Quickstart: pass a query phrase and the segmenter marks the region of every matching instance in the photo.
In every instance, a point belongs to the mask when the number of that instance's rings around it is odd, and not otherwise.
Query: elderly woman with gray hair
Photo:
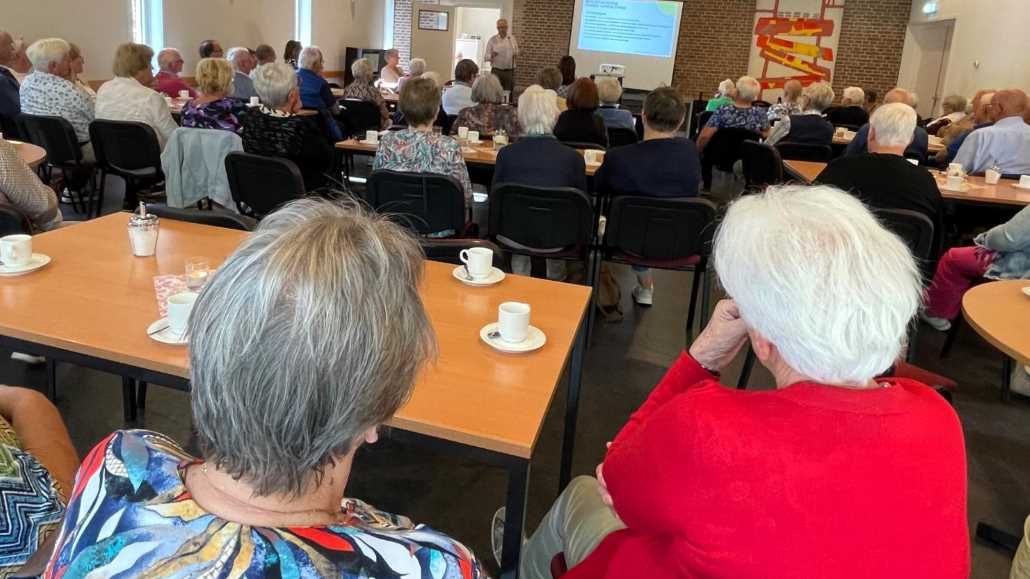
[[[471,131],[477,131],[482,135],[492,135],[502,130],[511,137],[517,137],[521,132],[516,111],[510,106],[502,103],[504,93],[498,78],[492,74],[485,74],[477,78],[472,87],[471,99],[476,105],[461,110],[452,126],[451,133],[456,135],[458,127],[466,127]]]
[[[714,98],[707,101],[705,111],[713,112],[725,106],[733,104],[736,91],[735,83],[730,79],[725,79],[719,83],[717,91]]]
[[[818,82],[811,84],[803,90],[803,110],[783,117],[779,121],[771,130],[766,142],[771,145],[780,142],[785,142],[818,145],[832,145],[834,126],[824,118],[823,113],[832,103],[834,98],[834,91],[828,82]]]
[[[380,126],[385,129],[391,126],[390,113],[379,89],[373,85],[373,67],[367,59],[356,59],[351,68],[354,79],[344,90],[344,99],[373,103],[378,107],[380,115]]]
[[[761,85],[755,78],[744,76],[739,78],[735,86],[735,95],[732,106],[722,106],[714,112],[701,132],[698,138],[697,145],[699,150],[703,150],[707,144],[718,130],[724,128],[744,129],[757,133],[763,137],[767,135],[769,128],[769,122],[766,109],[752,106],[753,101],[757,99],[761,91]]]
[[[966,500],[966,465],[962,429],[953,408],[931,388],[909,379],[884,377],[899,356],[909,323],[919,307],[922,280],[905,242],[883,227],[859,200],[831,187],[772,187],[762,194],[743,196],[728,209],[714,243],[714,264],[729,298],[719,303],[709,323],[610,444],[597,476],[574,479],[545,517],[523,551],[522,578],[550,578],[548,563],[560,551],[572,568],[563,578],[610,577],[903,577],[966,578],[970,569]],[[748,343],[771,375],[776,388],[750,391],[725,388],[718,376]]]
[[[425,60],[421,58],[413,58],[409,61],[408,68],[408,73],[400,77],[397,82],[396,91],[399,93],[403,87],[408,81],[421,77],[426,71],[427,64]]]
[[[48,575],[144,576],[443,577],[477,578],[482,574],[470,550],[442,533],[344,496],[356,450],[378,440],[378,430],[411,396],[416,375],[435,351],[435,337],[418,292],[424,258],[417,242],[403,227],[351,205],[311,199],[294,202],[266,218],[216,273],[197,299],[189,324],[193,421],[202,457],[192,457],[165,435],[143,430],[119,431],[106,438],[91,452],[79,473]]]

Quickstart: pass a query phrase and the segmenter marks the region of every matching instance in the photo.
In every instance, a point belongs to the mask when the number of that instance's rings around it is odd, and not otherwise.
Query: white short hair
[[[863,88],[851,86],[852,87],[847,87],[843,90],[841,103],[845,106],[849,104],[854,105],[860,105],[864,104],[865,94]]]
[[[619,102],[623,93],[622,85],[613,77],[599,77],[596,82],[599,99],[602,104],[615,104]]]
[[[737,81],[735,86],[736,90],[736,98],[749,102],[756,100],[761,92],[761,85],[755,78],[748,76],[742,76]]]
[[[474,103],[491,103],[498,104],[503,101],[504,90],[497,76],[491,73],[481,75],[473,82],[470,98]]]
[[[519,122],[525,134],[530,135],[543,135],[552,133],[560,112],[557,103],[557,96],[554,90],[545,89],[539,85],[532,85],[523,92],[518,101],[517,114]]]
[[[65,58],[71,50],[70,44],[66,41],[60,38],[44,38],[36,41],[29,45],[26,51],[26,55],[33,67],[34,71],[47,72],[50,63],[59,62]]]
[[[226,54],[226,58],[233,66],[234,70],[237,69],[238,65],[237,59],[241,56],[249,56],[250,52],[248,48],[244,47],[237,46],[229,49],[229,50]]]
[[[443,83],[442,78],[440,74],[434,71],[428,71],[421,74],[420,77],[421,78],[432,80],[439,88],[442,88]]]
[[[830,107],[835,97],[834,91],[829,83],[825,82],[815,82],[804,88],[803,94],[806,100],[807,108],[821,112]]]
[[[372,79],[373,70],[372,66],[368,59],[360,58],[354,61],[351,66],[351,71],[356,80],[367,82]]]
[[[269,107],[276,108],[287,102],[290,92],[298,87],[297,76],[292,67],[284,62],[277,63],[267,63],[258,67],[255,71],[254,78],[254,87],[262,103]]]
[[[421,75],[425,72],[426,68],[426,61],[421,58],[414,58],[409,61],[409,75],[413,77],[417,77]]]
[[[318,46],[307,46],[302,49],[298,61],[298,67],[304,69],[312,69],[317,62],[323,58],[323,54]]]
[[[774,344],[785,362],[798,372],[818,382],[833,385],[863,385],[889,368],[897,359],[910,321],[919,307],[922,291],[920,274],[908,246],[897,236],[886,229],[858,199],[831,186],[783,186],[769,188],[762,194],[743,196],[730,206],[715,239],[714,260],[719,279],[749,327]]]
[[[175,48],[167,47],[158,52],[157,57],[158,66],[161,70],[168,68],[176,60],[181,58],[181,52]]]
[[[729,96],[733,94],[736,87],[734,82],[730,79],[725,79],[719,83],[718,88],[718,94],[725,96]]]
[[[882,105],[876,109],[870,119],[870,130],[874,132],[876,143],[882,146],[893,147],[907,147],[912,142],[917,121],[917,115],[913,108],[903,103],[891,103]]]

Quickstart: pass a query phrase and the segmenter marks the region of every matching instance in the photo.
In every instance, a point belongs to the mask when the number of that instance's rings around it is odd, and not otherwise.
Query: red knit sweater
[[[586,560],[569,572],[564,579],[599,578],[948,578],[968,578],[970,567],[966,506],[966,463],[962,430],[954,410],[936,393],[918,382],[894,378],[878,381],[889,386],[863,391],[803,382],[773,391],[737,391],[722,386],[685,352],[614,440],[602,469],[617,512],[628,528],[608,536]]]

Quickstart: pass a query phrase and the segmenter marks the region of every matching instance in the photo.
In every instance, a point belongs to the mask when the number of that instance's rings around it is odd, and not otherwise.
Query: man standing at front
[[[508,20],[501,18],[496,24],[498,34],[490,38],[486,46],[484,61],[491,63],[491,72],[498,77],[504,90],[511,92],[514,86],[515,61],[519,53],[518,45],[514,37],[508,34]]]

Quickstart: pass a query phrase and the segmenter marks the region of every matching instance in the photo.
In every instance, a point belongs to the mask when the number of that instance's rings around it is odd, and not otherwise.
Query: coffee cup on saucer
[[[0,262],[7,267],[21,267],[29,264],[32,258],[32,236],[25,234],[15,234],[0,238]]]
[[[366,137],[365,139],[367,143],[372,144],[378,144],[379,135],[378,131],[372,130],[367,130],[366,133]]]
[[[1030,188],[1030,175],[1021,175],[1019,181],[1019,186],[1023,188]]]
[[[994,169],[987,169],[985,172],[985,183],[991,185],[997,185],[1001,177],[1001,173]]]
[[[459,257],[469,274],[476,279],[485,279],[491,275],[493,268],[493,251],[487,248],[479,247],[472,247],[474,248],[464,249],[459,253]]]
[[[458,139],[462,140],[466,140],[468,137],[469,131],[468,127],[462,126],[457,128],[457,135]]]
[[[531,308],[529,304],[517,302],[505,302],[499,305],[498,316],[498,327],[501,339],[510,343],[519,343],[525,341],[528,335],[530,324],[530,318]]]
[[[480,139],[480,135],[478,131],[469,130],[467,133],[467,138],[470,143],[474,144],[478,144]]]
[[[189,318],[198,294],[191,292],[185,292],[171,295],[167,301],[167,318],[169,327],[174,333],[182,335],[186,331]]]

